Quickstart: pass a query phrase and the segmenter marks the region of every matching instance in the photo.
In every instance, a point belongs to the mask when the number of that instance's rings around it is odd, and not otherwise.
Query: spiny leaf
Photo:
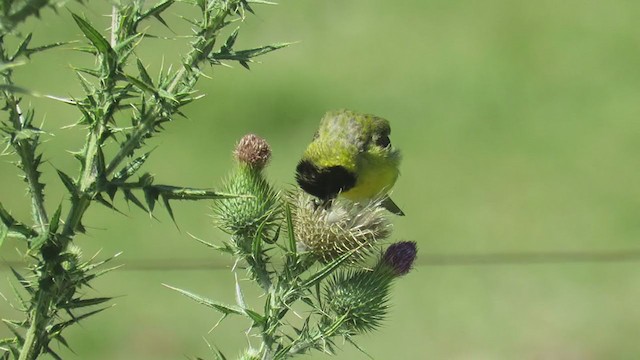
[[[22,336],[18,331],[15,323],[11,321],[3,319],[1,320],[6,324],[8,329],[13,333],[18,343],[21,344],[24,342],[24,338]]]
[[[267,45],[261,47],[237,51],[231,51],[233,50],[226,51],[226,49],[221,49],[219,52],[211,53],[208,58],[212,64],[220,64],[220,61],[225,60],[232,60],[237,61],[243,66],[248,69],[250,68],[248,64],[252,58],[283,48],[291,44],[289,43],[283,43],[281,44]]]
[[[291,209],[289,204],[287,201],[285,208],[285,213],[287,225],[288,246],[288,250],[292,253],[294,258],[291,260],[295,260],[295,256],[297,255],[297,245],[294,232],[294,227],[292,217]]]
[[[73,180],[66,174],[60,170],[56,170],[60,178],[67,189],[72,196],[75,196],[77,193],[77,189],[75,184]]]
[[[174,214],[169,202],[169,197],[168,199],[165,195],[161,196],[163,203],[175,226],[178,227],[178,226],[175,219]]]
[[[32,284],[14,269],[11,267],[10,269],[19,282],[28,293],[32,296],[35,294],[35,290],[33,289]]]
[[[26,49],[26,56],[28,57],[35,53],[40,52],[51,49],[57,47],[73,43],[76,41],[65,41],[63,42],[57,42],[37,47]]]
[[[60,305],[61,308],[68,309],[75,309],[85,307],[98,305],[113,299],[110,297],[97,297],[99,298],[83,299],[77,298],[70,301],[64,304]]]
[[[231,52],[237,38],[239,32],[239,28],[238,26],[227,39],[225,43],[221,48],[221,52],[225,52],[226,53]]]
[[[60,204],[50,220],[49,228],[49,232],[52,233],[56,233],[58,229],[61,215],[62,208],[62,204]]]
[[[137,61],[137,65],[140,76],[142,81],[147,84],[150,88],[153,88],[153,82],[146,69],[140,60],[141,59],[136,59]]]
[[[357,247],[347,252],[326,265],[310,277],[299,286],[302,288],[307,288],[316,284],[329,275],[334,271],[341,265],[350,257],[361,249]]]
[[[48,346],[47,346],[43,352],[49,355],[55,359],[53,360],[63,360],[62,357],[61,357]]]
[[[74,20],[80,29],[87,38],[100,53],[104,56],[113,56],[113,50],[106,39],[94,28],[86,21],[79,16],[72,12],[71,14]]]
[[[62,332],[65,328],[71,325],[78,323],[79,321],[101,312],[111,307],[103,307],[105,308],[98,309],[81,315],[74,318],[70,320],[53,325],[49,331],[50,334],[58,334]]]
[[[131,176],[140,169],[145,162],[148,158],[151,152],[147,152],[127,164],[124,168],[117,172],[114,176],[114,180],[123,181],[127,180]]]
[[[19,237],[25,239],[32,237],[37,236],[37,233],[32,229],[14,219],[3,206],[0,202],[0,228],[6,227],[8,232],[6,236]]]
[[[29,249],[28,253],[33,255],[34,254],[49,240],[50,236],[49,232],[45,232],[31,239],[29,243]]]
[[[121,214],[124,214],[100,194],[96,194],[93,199],[97,201],[101,204],[108,208],[117,212]]]
[[[18,47],[16,51],[13,56],[9,57],[12,59],[16,59],[15,58],[21,55],[25,55],[25,53],[32,38],[33,33],[28,33]]]
[[[266,321],[266,317],[265,317],[254,311],[249,309],[244,309],[244,313],[253,321],[253,327],[260,326],[262,326]]]
[[[197,302],[206,306],[214,309],[226,315],[231,314],[242,315],[246,315],[243,309],[239,307],[231,305],[227,305],[213,300],[208,299],[192,293],[188,291],[181,289],[165,284],[163,286],[178,292],[187,297]]]
[[[145,197],[145,201],[147,202],[147,206],[150,212],[154,212],[153,211],[155,207],[155,203],[158,197],[158,192],[154,187],[148,186],[149,187],[144,187],[143,190]]]
[[[126,201],[128,202],[130,201],[132,202],[141,209],[146,212],[150,212],[149,211],[139,199],[133,194],[131,190],[127,189],[123,189],[123,193]]]
[[[172,5],[176,1],[172,0],[167,0],[157,4],[148,10],[140,16],[140,20],[146,19],[150,16],[154,17],[165,26],[169,28],[165,21],[161,16],[162,13]]]
[[[236,195],[227,193],[217,192],[212,190],[166,185],[154,185],[153,187],[161,194],[169,199],[186,200],[218,199],[226,199],[238,197],[251,197],[248,195]]]

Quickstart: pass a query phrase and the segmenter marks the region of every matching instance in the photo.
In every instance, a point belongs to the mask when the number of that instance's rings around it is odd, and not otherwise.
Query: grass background
[[[293,183],[293,168],[325,110],[347,108],[379,115],[392,121],[392,142],[403,151],[402,175],[394,190],[394,198],[408,216],[394,219],[396,239],[418,240],[421,254],[541,251],[584,251],[637,250],[640,231],[640,102],[640,28],[636,25],[640,3],[632,1],[598,2],[576,1],[444,0],[385,2],[323,0],[283,0],[279,6],[261,8],[243,24],[237,46],[248,47],[283,41],[300,42],[263,58],[248,71],[240,67],[207,69],[213,80],[203,79],[199,88],[208,96],[185,109],[189,119],[174,122],[149,146],[157,146],[145,169],[154,174],[158,183],[215,188],[232,165],[230,151],[241,136],[252,131],[268,139],[273,149],[273,160],[267,172],[274,184],[286,188]],[[637,263],[429,266],[419,260],[415,270],[395,285],[391,315],[382,331],[359,337],[359,344],[377,359],[633,359],[640,351],[636,333],[640,322],[640,271]],[[226,238],[211,226],[206,202],[174,204],[180,231],[160,208],[157,221],[119,201],[126,217],[94,205],[84,222],[90,232],[77,240],[88,256],[101,249],[101,257],[124,251],[118,261],[126,267],[97,280],[92,295],[117,297],[115,307],[73,328],[66,334],[76,354],[61,349],[64,359],[179,359],[189,355],[209,356],[203,336],[232,357],[247,345],[246,325],[229,322],[207,335],[218,315],[160,286],[164,282],[224,301],[233,301],[233,277],[225,266],[230,262],[193,241],[186,232],[213,242]],[[27,98],[53,134],[44,146],[49,210],[65,198],[55,167],[73,174],[78,167],[66,151],[82,147],[82,129],[59,129],[79,119],[73,108],[44,99]],[[87,56],[68,50],[54,50],[15,72],[18,85],[61,96],[80,95],[80,89],[68,64],[92,64]],[[82,38],[69,13],[44,11],[42,22],[28,22],[23,29],[34,31],[34,44]],[[10,156],[0,157],[0,200],[18,218],[29,219],[28,201]],[[180,40],[149,42],[140,49],[140,56],[157,72],[161,62],[174,63],[183,47]],[[171,267],[177,262],[205,262],[223,269],[184,271],[135,271],[125,265],[140,259],[159,261]],[[71,5],[74,11],[86,14],[101,29],[108,27],[108,4],[96,2],[86,7]],[[15,242],[6,242],[0,250],[2,260],[18,259]],[[338,359],[366,359],[347,344]],[[0,302],[0,315],[11,318],[19,316],[4,302]],[[174,12],[166,18],[180,30],[186,29]],[[12,298],[7,280],[1,280],[0,293]],[[170,35],[155,25],[149,31]],[[328,356],[314,354],[310,359],[324,359]]]

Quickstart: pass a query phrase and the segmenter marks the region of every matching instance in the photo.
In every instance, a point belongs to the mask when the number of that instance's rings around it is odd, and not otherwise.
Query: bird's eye
[[[390,140],[388,136],[382,136],[377,139],[376,140],[376,145],[385,148],[389,146],[390,146]]]
[[[319,137],[319,133],[320,132],[316,131],[313,136],[312,141],[317,139]]]

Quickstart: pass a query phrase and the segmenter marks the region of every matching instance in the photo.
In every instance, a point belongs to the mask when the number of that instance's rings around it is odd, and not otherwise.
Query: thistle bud
[[[392,244],[388,247],[381,259],[380,263],[391,269],[395,276],[399,277],[408,273],[412,267],[417,254],[417,247],[416,242],[410,241],[403,241]]]
[[[376,267],[372,270],[343,270],[335,273],[325,288],[324,324],[329,327],[339,325],[342,330],[349,334],[355,334],[375,330],[386,317],[388,310],[389,291],[393,280],[400,276],[407,274],[411,269],[417,254],[416,242],[404,241],[390,245],[381,257]]]
[[[393,279],[389,272],[374,270],[343,270],[334,275],[325,288],[324,318],[323,323],[330,327],[337,326],[343,331],[349,334],[357,334],[372,331],[379,327],[387,315],[390,284]]]
[[[234,152],[234,156],[238,162],[259,170],[263,169],[269,161],[271,154],[271,150],[269,144],[262,138],[254,134],[247,134],[238,143]]]
[[[278,194],[270,185],[264,177],[261,171],[269,160],[271,152],[268,143],[263,139],[255,135],[250,134],[243,137],[239,142],[234,152],[234,156],[239,162],[223,185],[223,191],[239,197],[218,200],[213,204],[214,220],[217,226],[222,230],[233,235],[235,240],[247,243],[235,244],[245,249],[253,236],[257,234],[258,229],[262,229],[263,233],[272,231],[279,216],[281,208]]]

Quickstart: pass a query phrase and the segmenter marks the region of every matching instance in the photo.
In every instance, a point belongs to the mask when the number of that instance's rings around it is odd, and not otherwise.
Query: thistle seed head
[[[291,194],[292,214],[295,235],[300,249],[313,252],[323,261],[328,262],[348,252],[357,249],[354,255],[355,260],[359,260],[365,257],[379,241],[386,239],[391,234],[391,226],[386,217],[386,210],[380,206],[380,201],[372,201],[363,205],[344,199],[334,199],[330,207],[318,206],[312,197],[302,191]]]

